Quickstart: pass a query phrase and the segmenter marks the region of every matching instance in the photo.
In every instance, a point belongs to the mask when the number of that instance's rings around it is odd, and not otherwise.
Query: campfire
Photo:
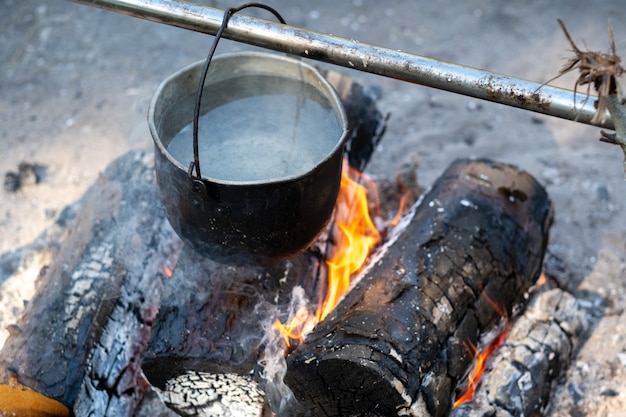
[[[168,224],[157,201],[151,154],[132,153],[116,161],[80,202],[64,210],[56,226],[64,244],[55,246],[54,262],[42,274],[38,292],[2,349],[0,371],[3,382],[66,405],[77,415],[320,415],[417,416],[480,415],[503,405],[500,395],[514,395],[489,382],[498,372],[512,377],[516,384],[528,377],[540,382],[538,391],[524,386],[521,405],[501,412],[531,414],[545,406],[550,386],[563,369],[585,327],[574,299],[546,284],[538,295],[531,294],[541,271],[552,215],[551,203],[544,189],[534,178],[512,166],[486,160],[457,160],[417,200],[414,186],[377,181],[382,190],[362,172],[384,130],[385,118],[359,85],[334,73],[325,73],[343,98],[354,135],[348,148],[339,197],[330,225],[311,248],[297,257],[270,267],[227,266],[203,257],[184,246]],[[511,373],[510,364],[521,359],[533,375]],[[517,318],[531,298],[529,313]],[[529,346],[527,357],[520,353],[521,346]],[[549,337],[540,341],[534,331]]]
[[[348,163],[344,160],[340,191],[335,208],[331,234],[333,243],[327,243],[330,248],[326,252],[326,263],[327,287],[325,297],[313,312],[306,306],[299,307],[294,316],[289,318],[285,325],[278,319],[272,327],[283,335],[287,346],[291,346],[293,340],[302,342],[305,336],[312,330],[316,323],[324,319],[333,309],[350,288],[354,274],[358,272],[366,262],[371,251],[382,239],[381,234],[385,230],[378,230],[370,214],[370,206],[379,213],[377,189],[373,181],[366,175],[350,167]],[[401,213],[404,206],[404,201],[409,194],[407,193],[401,202],[397,218]],[[368,194],[367,188],[361,182],[369,185],[370,193]]]

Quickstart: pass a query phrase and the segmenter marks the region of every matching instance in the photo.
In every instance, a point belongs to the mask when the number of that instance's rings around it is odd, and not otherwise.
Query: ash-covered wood
[[[40,280],[36,295],[18,321],[0,353],[0,383],[14,378],[23,384],[74,409],[76,415],[126,415],[130,413],[148,386],[141,377],[140,354],[148,339],[151,322],[158,308],[163,267],[180,248],[180,242],[165,220],[162,208],[156,204],[152,155],[136,152],[125,155],[111,165],[98,181],[74,207],[71,231]]]
[[[123,416],[132,413],[143,396],[149,385],[142,373],[141,364],[141,355],[150,337],[152,323],[158,310],[164,273],[164,261],[175,260],[180,248],[180,241],[167,222],[145,223],[141,222],[144,238],[153,237],[143,242],[149,249],[139,250],[144,255],[126,264],[127,270],[116,272],[123,274],[125,281],[103,328],[88,362],[87,371],[73,409],[76,415],[93,416],[99,415],[114,416]],[[127,245],[122,245],[128,250],[135,249],[138,243],[131,241],[139,236],[131,236]]]
[[[202,257],[185,247],[178,261],[175,272],[166,284],[150,342],[144,354],[143,370],[152,384],[164,389],[166,381],[189,370],[220,373],[234,373],[247,374],[257,366],[259,350],[268,325],[277,312],[276,306],[288,304],[294,287],[299,285],[312,300],[316,300],[320,260],[313,251],[309,251],[289,261],[267,267],[239,267],[221,264]]]
[[[20,332],[15,324],[27,305],[34,295],[36,284],[41,274],[45,273],[48,265],[57,255],[61,248],[61,242],[67,238],[72,223],[76,218],[77,205],[71,205],[65,208],[55,223],[31,243],[15,251],[5,253],[0,256],[0,346],[3,346],[10,333]]]
[[[536,416],[543,415],[551,397],[555,387],[584,338],[589,326],[588,311],[580,306],[576,298],[570,294],[557,288],[537,294],[532,300],[526,311],[515,321],[510,330],[505,343],[491,360],[491,364],[483,378],[472,402],[464,403],[452,411],[452,417],[492,417]]]
[[[265,410],[265,402],[264,395],[258,384],[251,377],[228,373],[214,374],[193,371],[189,371],[168,381],[160,395],[169,406],[183,416],[190,416],[209,415],[213,417],[261,417]]]
[[[386,123],[389,115],[383,115],[377,107],[377,103],[380,93],[377,87],[373,86],[366,88],[346,76],[332,70],[317,68],[320,72],[335,89],[340,97],[347,115],[350,138],[347,144],[347,155],[350,166],[363,172],[373,153],[383,136],[386,128]]]
[[[476,344],[479,335],[500,321],[503,310],[510,316],[514,307],[524,302],[524,294],[539,275],[552,217],[551,205],[544,189],[529,175],[510,166],[486,161],[460,160],[450,166],[417,205],[401,233],[392,237],[372,260],[360,279],[328,317],[318,324],[301,345],[289,356],[286,381],[304,407],[312,416],[389,416],[393,415],[442,416],[449,411],[455,386],[465,373],[472,359],[464,344],[468,342]]]

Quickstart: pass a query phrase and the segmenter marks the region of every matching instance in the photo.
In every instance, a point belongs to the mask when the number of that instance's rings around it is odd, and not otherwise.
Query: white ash
[[[212,417],[253,417],[262,415],[264,401],[263,394],[256,382],[249,377],[230,373],[215,374],[203,372],[190,371],[168,381],[165,388],[160,394],[167,405],[183,416]]]

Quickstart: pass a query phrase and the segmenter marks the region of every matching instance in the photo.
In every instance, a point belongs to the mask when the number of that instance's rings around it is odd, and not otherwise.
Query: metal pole
[[[573,121],[589,124],[595,113],[594,96],[586,100],[584,94],[580,94],[575,98],[573,91],[557,88],[486,71],[361,42],[250,17],[234,15],[222,37],[269,49],[409,82],[528,110]],[[190,30],[215,35],[220,25],[224,10],[188,3],[180,0],[71,0],[76,2]],[[613,130],[612,119],[608,115],[606,121],[598,126]]]

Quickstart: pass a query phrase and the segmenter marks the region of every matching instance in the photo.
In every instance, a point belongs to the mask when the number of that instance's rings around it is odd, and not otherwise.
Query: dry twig
[[[562,20],[558,19],[559,24],[571,46],[575,56],[567,61],[557,76],[552,78],[544,83],[546,84],[554,80],[571,71],[578,69],[580,74],[574,85],[574,93],[575,95],[579,85],[583,85],[587,84],[587,97],[585,101],[588,99],[592,83],[598,94],[598,101],[595,106],[596,108],[596,113],[590,123],[603,123],[606,118],[606,99],[609,94],[615,94],[618,88],[617,77],[621,76],[624,72],[624,67],[621,66],[622,59],[617,55],[615,47],[615,40],[613,36],[613,29],[609,24],[609,39],[611,43],[611,49],[610,53],[606,53],[590,51],[583,51],[576,46]]]
[[[574,87],[574,97],[579,85],[587,85],[587,96],[584,101],[589,100],[591,84],[597,92],[596,112],[590,123],[605,123],[607,109],[611,116],[615,127],[616,133],[601,132],[601,141],[608,143],[619,145],[624,153],[624,171],[626,175],[626,102],[617,79],[625,72],[621,64],[621,58],[617,55],[613,31],[610,23],[608,29],[610,44],[610,53],[605,53],[590,51],[583,51],[576,46],[562,20],[557,20],[571,46],[575,56],[569,59],[556,76],[547,81],[544,85],[571,71],[578,69],[579,74]]]
[[[578,86],[583,85],[587,85],[587,96],[585,102],[589,97],[590,90],[592,83],[598,94],[598,99],[596,105],[596,113],[590,123],[602,123],[606,120],[607,100],[608,95],[617,93],[618,86],[616,78],[620,76],[624,73],[624,69],[621,65],[621,58],[617,55],[612,27],[609,25],[610,53],[603,53],[591,51],[583,51],[577,47],[566,28],[564,22],[560,19],[557,20],[562,29],[574,52],[575,56],[569,59],[559,72],[558,75],[547,81],[544,85],[552,81],[573,70],[578,69],[580,73],[574,87],[574,93],[576,94]]]

